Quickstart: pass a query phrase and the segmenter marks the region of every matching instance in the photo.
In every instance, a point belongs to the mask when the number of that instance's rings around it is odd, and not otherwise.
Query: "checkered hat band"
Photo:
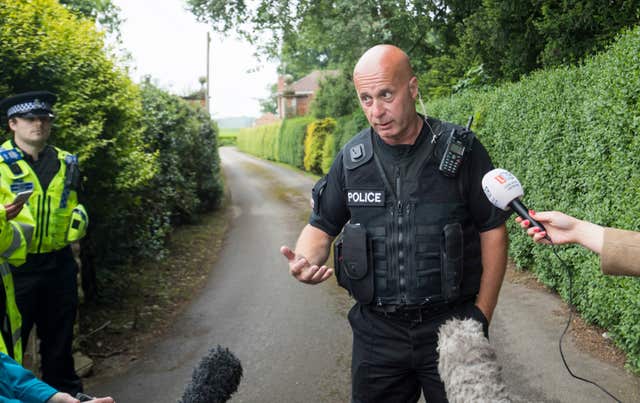
[[[51,110],[51,106],[49,103],[37,100],[28,102],[15,105],[9,108],[7,112],[7,116],[9,117],[16,114],[23,114],[35,110],[41,109],[49,111]]]

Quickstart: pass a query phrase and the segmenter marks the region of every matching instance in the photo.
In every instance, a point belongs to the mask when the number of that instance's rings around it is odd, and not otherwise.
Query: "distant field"
[[[240,129],[222,129],[220,130],[219,139],[219,146],[221,146],[236,145],[237,135]]]

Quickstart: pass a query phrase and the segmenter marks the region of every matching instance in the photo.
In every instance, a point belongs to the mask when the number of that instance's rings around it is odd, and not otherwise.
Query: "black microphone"
[[[209,352],[207,356],[203,357],[199,364],[194,370],[190,384],[188,384],[182,398],[178,403],[223,403],[228,401],[232,394],[236,392],[241,379],[243,375],[243,370],[240,360],[233,355],[229,350],[218,345],[217,348],[212,348]]]
[[[482,184],[484,192],[489,201],[495,206],[506,211],[510,208],[518,214],[522,218],[530,221],[531,225],[537,227],[546,232],[545,227],[540,223],[531,217],[526,206],[519,200],[524,194],[522,186],[516,177],[512,174],[504,169],[496,168],[485,174],[482,180]],[[551,241],[548,235],[544,235],[547,240]]]

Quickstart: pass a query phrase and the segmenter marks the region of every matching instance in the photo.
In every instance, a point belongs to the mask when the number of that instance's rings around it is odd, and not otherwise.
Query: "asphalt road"
[[[240,357],[246,374],[232,402],[348,402],[351,335],[346,316],[351,301],[332,279],[318,286],[302,285],[289,276],[284,258],[278,252],[282,244],[293,246],[308,213],[308,199],[313,179],[283,167],[256,159],[225,147],[220,152],[227,181],[232,197],[233,219],[222,251],[204,288],[160,341],[149,349],[127,372],[114,378],[101,380],[90,392],[97,395],[113,395],[119,403],[138,402],[176,402],[181,396],[195,366],[211,347],[222,344]],[[562,301],[549,293],[505,282],[490,330],[491,343],[496,347],[505,380],[512,395],[519,400],[537,402],[605,402],[611,400],[594,386],[572,379],[564,367],[557,349],[558,340],[567,318],[562,313]],[[568,336],[565,341],[565,354],[573,370],[579,375],[596,381],[625,402],[640,402],[640,380],[624,371],[601,362],[576,348]]]

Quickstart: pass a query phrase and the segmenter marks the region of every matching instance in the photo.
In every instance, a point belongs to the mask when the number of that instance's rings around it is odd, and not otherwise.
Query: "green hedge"
[[[329,117],[321,120],[317,120],[311,123],[307,128],[307,132],[304,143],[305,156],[304,157],[304,164],[305,170],[313,173],[320,174],[323,172],[322,166],[324,145],[327,137],[329,135],[333,132],[336,126],[336,120]]]
[[[338,151],[343,148],[344,145],[364,128],[369,127],[369,125],[364,115],[360,109],[349,115],[340,117],[336,121],[335,129],[328,135],[322,150],[322,172],[327,174]]]
[[[237,139],[238,148],[243,151],[265,159],[277,161],[278,149],[278,136],[280,128],[280,122],[253,128],[242,129],[238,132]]]
[[[146,210],[138,212],[142,216],[147,216],[147,225],[142,233],[137,236],[135,244],[150,256],[164,253],[163,245],[158,245],[155,251],[147,245],[163,241],[170,232],[172,226],[182,223],[194,221],[198,213],[215,207],[222,195],[222,185],[219,172],[220,166],[217,150],[217,128],[202,108],[191,104],[176,96],[164,92],[147,81],[141,87],[143,110],[144,141],[148,151],[158,156],[159,170],[140,192],[143,202],[140,207]]]
[[[52,132],[52,143],[79,156],[84,179],[84,190],[80,196],[91,217],[91,226],[82,246],[83,271],[88,270],[90,275],[82,278],[88,282],[97,269],[118,266],[137,257],[162,257],[169,224],[190,219],[195,212],[215,205],[222,194],[216,145],[217,130],[205,112],[189,106],[179,98],[146,86],[142,89],[131,81],[106,52],[102,34],[96,30],[93,21],[84,20],[74,15],[54,0],[15,1],[0,0],[0,98],[26,90],[45,89],[58,93],[57,115]]]
[[[335,157],[337,151],[336,148],[336,136],[332,131],[326,134],[326,138],[321,151],[321,170],[323,174],[327,174],[329,171]]]
[[[316,174],[327,173],[338,151],[354,136],[363,128],[369,126],[361,110],[340,118],[336,120],[330,118],[318,120],[308,116],[283,120],[277,131],[277,124],[241,130],[238,135],[237,145],[240,150],[264,158],[279,161]],[[277,136],[276,158],[272,156],[273,136]]]
[[[341,149],[349,140],[365,128],[369,127],[369,124],[362,110],[358,110],[350,115],[348,115],[337,119],[337,126],[335,132],[335,153]]]
[[[221,129],[218,138],[218,146],[233,146],[237,145],[237,134],[240,129]]]
[[[580,67],[558,69],[536,73],[518,83],[506,85],[487,92],[468,92],[449,98],[436,100],[428,104],[428,112],[438,118],[464,124],[470,114],[476,115],[474,129],[492,156],[495,165],[509,170],[519,178],[526,191],[524,199],[528,206],[537,210],[559,210],[603,225],[640,231],[640,160],[637,153],[640,147],[640,27],[623,35],[607,52],[589,59]],[[616,342],[627,354],[628,367],[640,372],[640,285],[638,279],[605,276],[601,274],[597,256],[576,246],[570,246],[559,252],[574,268],[573,302],[586,319],[608,329]],[[534,245],[512,221],[510,225],[512,237],[510,253],[518,266],[534,270],[543,282],[557,290],[566,299],[568,295],[568,280],[565,270],[549,248]]]
[[[279,135],[279,146],[278,161],[292,165],[300,169],[304,168],[303,159],[304,161],[304,141],[308,124],[312,122],[314,118],[308,117],[299,117],[297,118],[287,119],[282,122],[282,126]]]

